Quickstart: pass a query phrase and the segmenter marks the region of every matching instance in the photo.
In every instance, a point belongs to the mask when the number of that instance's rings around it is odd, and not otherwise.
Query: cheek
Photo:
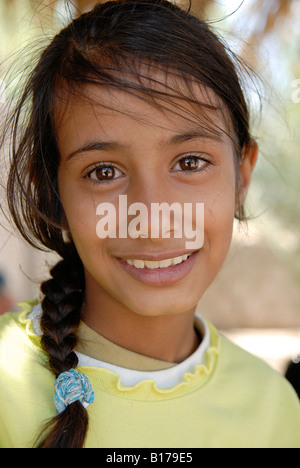
[[[225,183],[224,183],[220,190],[217,190],[207,196],[205,204],[205,210],[207,215],[207,219],[209,223],[211,229],[214,230],[214,225],[216,230],[226,231],[233,222],[235,209],[235,184],[234,179]]]
[[[66,220],[70,232],[78,251],[85,245],[85,249],[91,247],[97,238],[96,233],[96,226],[97,218],[96,213],[97,203],[89,193],[82,191],[78,185],[69,180],[65,172],[61,172],[59,175],[59,180],[60,196]]]
[[[229,249],[231,242],[234,221],[235,207],[235,189],[236,185],[235,180],[235,174],[234,165],[232,164],[222,174],[220,173],[214,188],[206,194],[205,205],[204,204],[205,215],[204,226],[206,239],[209,245],[211,257],[213,264],[222,264],[225,259]]]
[[[63,199],[63,205],[66,217],[72,236],[75,237],[92,238],[96,236],[96,206],[94,202],[87,197],[83,198],[81,197],[77,198],[76,196],[72,197],[68,201],[68,196]]]

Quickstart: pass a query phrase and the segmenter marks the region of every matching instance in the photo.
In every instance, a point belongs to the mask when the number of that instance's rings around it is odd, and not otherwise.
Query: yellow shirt
[[[184,375],[180,383],[168,388],[159,388],[152,380],[145,380],[131,386],[121,384],[119,376],[110,370],[97,367],[77,367],[90,379],[95,395],[95,402],[88,407],[89,427],[85,447],[124,448],[197,448],[223,447],[234,448],[300,448],[300,405],[296,394],[287,381],[263,362],[235,345],[217,332],[213,326],[209,325],[211,342],[205,356],[205,362],[196,366],[193,371]],[[23,303],[23,312],[6,314],[0,318],[0,447],[32,447],[35,439],[45,421],[56,414],[53,398],[55,377],[47,366],[47,357],[40,347],[40,338],[33,330],[32,321],[27,318],[33,304]]]

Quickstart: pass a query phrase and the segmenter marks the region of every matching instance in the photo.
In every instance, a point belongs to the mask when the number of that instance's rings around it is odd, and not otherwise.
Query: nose
[[[176,195],[166,180],[153,180],[152,178],[147,181],[137,182],[127,194],[128,226],[128,235],[133,238],[163,239],[173,237],[182,238],[182,204],[176,199]]]

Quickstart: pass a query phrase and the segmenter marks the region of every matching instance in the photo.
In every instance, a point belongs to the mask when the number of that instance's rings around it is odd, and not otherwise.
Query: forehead
[[[229,112],[221,99],[210,89],[201,85],[194,79],[186,79],[173,72],[149,68],[141,71],[134,79],[126,73],[119,78],[118,85],[114,83],[110,86],[98,84],[83,84],[74,88],[62,87],[59,91],[55,107],[55,120],[58,140],[65,137],[65,132],[70,133],[76,131],[77,136],[88,131],[92,132],[96,127],[105,131],[116,129],[123,130],[117,126],[133,125],[134,121],[147,126],[153,126],[165,131],[176,130],[183,126],[192,130],[202,130],[202,134],[208,134],[217,138],[225,135],[234,138]]]

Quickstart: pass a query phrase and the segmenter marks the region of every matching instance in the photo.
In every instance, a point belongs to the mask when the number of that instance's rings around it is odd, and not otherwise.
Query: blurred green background
[[[252,110],[253,136],[257,139],[260,149],[259,161],[255,171],[247,205],[251,218],[247,228],[237,224],[231,252],[216,282],[208,291],[199,305],[199,312],[206,316],[222,329],[244,328],[263,328],[300,329],[300,166],[300,0],[217,0],[193,0],[192,11],[208,19],[226,39],[232,49],[243,57],[262,79],[255,81],[261,92],[261,101],[256,97],[255,82],[249,81],[248,97]],[[63,0],[0,0],[0,78],[5,79],[5,71],[16,57],[22,58],[22,48],[39,46],[40,41],[47,42],[71,17],[91,8],[98,2],[85,0],[71,2]],[[0,267],[7,280],[7,290],[14,302],[37,295],[39,282],[47,270],[45,260],[51,263],[51,257],[44,257],[28,248],[20,240],[16,241],[16,235],[3,219],[2,223],[7,229],[0,230]]]

